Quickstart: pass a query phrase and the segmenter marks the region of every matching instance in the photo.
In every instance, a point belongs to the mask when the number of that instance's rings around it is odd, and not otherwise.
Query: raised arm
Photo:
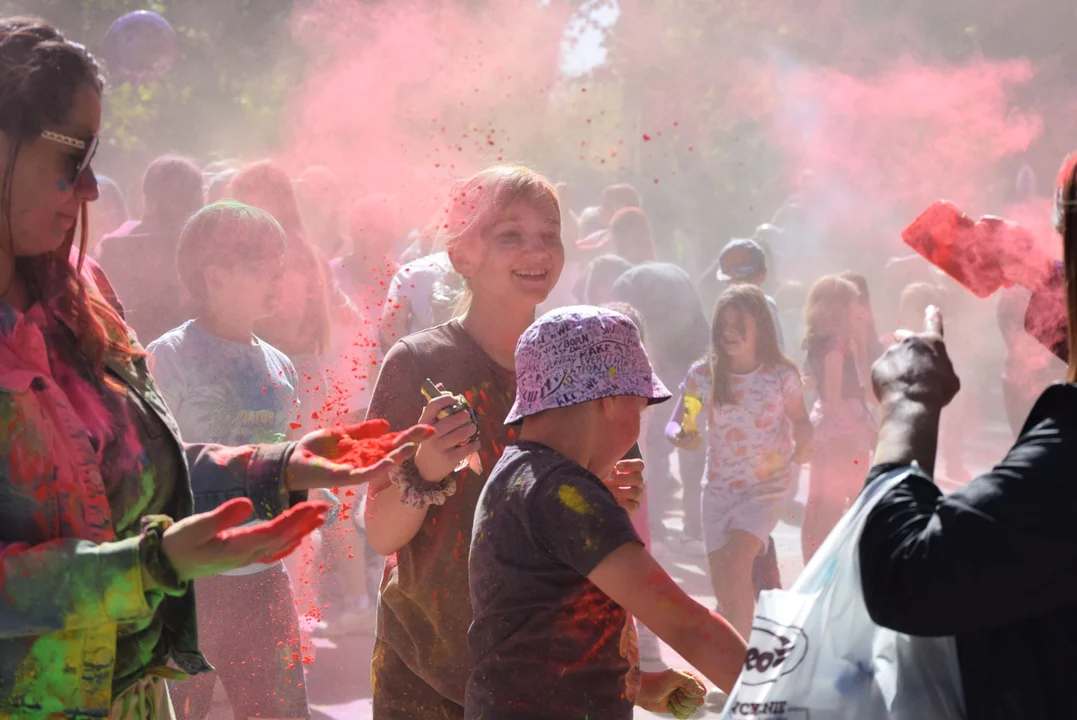
[[[1077,542],[1072,535],[1072,510],[1077,504],[1077,484],[1073,484],[1073,468],[1077,466],[1077,423],[1074,418],[1077,389],[1055,385],[1041,399],[1038,408],[1064,395],[1068,407],[1028,428],[1000,464],[961,489],[945,497],[924,472],[917,469],[882,498],[869,515],[859,545],[860,569],[865,601],[873,619],[884,626],[915,635],[948,635],[991,628],[1073,606],[1077,601],[1077,575],[1069,570],[1077,565]],[[889,464],[873,471],[872,481],[884,470],[903,467]]]

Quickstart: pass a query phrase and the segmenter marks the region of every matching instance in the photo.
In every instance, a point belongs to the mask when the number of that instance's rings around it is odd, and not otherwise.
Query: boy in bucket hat
[[[731,690],[747,652],[743,639],[720,617],[687,596],[643,547],[627,514],[601,479],[612,475],[616,464],[638,439],[641,413],[648,406],[671,397],[652,369],[634,323],[624,315],[607,309],[582,306],[557,309],[536,320],[521,337],[516,348],[517,397],[505,423],[522,425],[517,444],[506,449],[482,491],[476,513],[469,566],[473,621],[467,634],[474,667],[466,689],[465,709],[468,720],[604,718],[630,720],[634,705],[687,717],[704,702],[705,688],[698,679],[685,672],[640,673],[632,613],[723,690]]]

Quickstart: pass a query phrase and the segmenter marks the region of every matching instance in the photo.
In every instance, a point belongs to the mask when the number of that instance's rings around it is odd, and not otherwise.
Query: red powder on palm
[[[385,433],[388,428],[388,422],[379,419],[364,422],[360,426],[361,430],[341,439],[338,444],[340,454],[334,458],[335,462],[360,468],[373,466],[389,455],[396,447],[399,440],[407,431],[392,433]],[[365,435],[376,435],[372,437],[361,437]],[[359,440],[352,436],[359,435]]]

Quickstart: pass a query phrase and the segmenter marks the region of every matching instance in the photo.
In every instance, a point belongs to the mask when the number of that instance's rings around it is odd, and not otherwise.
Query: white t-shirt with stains
[[[802,385],[800,376],[795,368],[785,365],[767,365],[745,375],[730,374],[735,404],[714,407],[711,398],[712,387],[710,362],[701,360],[692,365],[680,389],[700,396],[704,406],[699,418],[700,431],[704,435],[707,458],[703,484],[709,487],[740,492],[762,483],[790,481],[794,446],[791,422],[786,412],[786,402],[800,394]]]

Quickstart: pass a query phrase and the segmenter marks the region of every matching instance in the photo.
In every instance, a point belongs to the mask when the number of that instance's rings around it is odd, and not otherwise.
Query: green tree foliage
[[[278,140],[280,110],[288,89],[302,78],[304,60],[292,42],[289,22],[294,2],[290,0],[163,0],[152,2],[131,0],[9,0],[0,3],[2,14],[36,14],[54,23],[73,39],[83,43],[100,58],[109,26],[119,17],[134,10],[153,10],[167,19],[177,33],[179,51],[173,69],[162,78],[144,84],[112,83],[107,94],[102,153],[98,164],[102,171],[116,176],[127,188],[137,184],[137,179],[148,160],[164,152],[177,152],[205,159],[216,157],[222,147],[239,156],[271,149]]]

